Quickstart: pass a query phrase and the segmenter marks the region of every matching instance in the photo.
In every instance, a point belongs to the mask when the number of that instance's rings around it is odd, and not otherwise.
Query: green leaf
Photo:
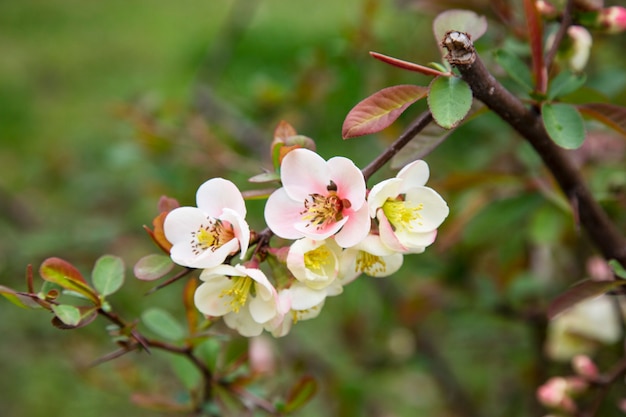
[[[187,357],[176,355],[169,355],[170,364],[175,373],[186,389],[190,391],[197,388],[201,380],[202,376],[198,368],[189,361]]]
[[[143,257],[136,263],[133,269],[134,274],[139,280],[150,281],[158,279],[166,275],[173,269],[174,265],[169,256],[158,254],[151,254]]]
[[[143,312],[142,316],[142,320],[151,331],[166,339],[174,341],[183,339],[185,335],[183,326],[168,312],[159,308],[152,308]]]
[[[428,105],[435,121],[438,125],[446,129],[451,129],[457,126],[464,118],[468,113],[472,104],[472,92],[467,83],[457,77],[437,77],[430,83],[430,91],[428,95]]]
[[[550,101],[555,99],[572,93],[582,87],[586,81],[586,74],[576,74],[568,70],[565,70],[558,74],[549,84],[548,89],[547,97]]]
[[[317,383],[311,376],[304,376],[293,386],[283,407],[283,412],[292,412],[302,407],[314,396],[317,391]]]
[[[378,132],[392,124],[404,111],[407,107],[428,94],[428,88],[414,85],[399,85],[382,89],[368,97],[360,102],[349,112],[344,121],[342,129],[342,137],[345,139]]]
[[[97,294],[87,283],[80,272],[70,263],[59,258],[53,257],[45,260],[42,264],[39,271],[42,278],[47,281],[60,285],[64,289],[80,294],[90,300],[97,306],[101,303]]]
[[[114,293],[121,287],[124,281],[125,268],[123,260],[118,257],[110,255],[104,255],[96,261],[92,274],[92,281],[95,288],[103,297]]]
[[[453,30],[469,34],[471,38],[474,42],[480,38],[487,30],[487,21],[485,16],[481,16],[470,10],[452,9],[441,13],[433,20],[433,33],[436,41],[440,42],[448,31]]]
[[[566,149],[575,149],[581,146],[585,138],[585,131],[582,117],[576,108],[570,104],[562,103],[544,103],[542,106],[542,117],[546,130],[553,141],[558,145]]]
[[[62,321],[65,324],[72,327],[76,326],[80,323],[81,319],[81,314],[80,310],[76,307],[71,305],[52,305],[52,309],[58,319]]]
[[[504,49],[501,49],[494,52],[494,57],[496,61],[512,79],[522,87],[523,87],[526,92],[530,92],[534,90],[534,87],[530,70],[525,62],[512,52]]]
[[[588,299],[604,294],[620,286],[626,285],[626,280],[608,281],[595,281],[587,280],[572,287],[565,292],[556,297],[550,305],[548,309],[548,315],[549,319],[552,319],[560,313],[576,304]]]

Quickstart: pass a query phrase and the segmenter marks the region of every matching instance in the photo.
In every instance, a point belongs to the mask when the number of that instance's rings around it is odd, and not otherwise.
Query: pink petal
[[[237,212],[240,216],[245,218],[246,214],[245,202],[241,193],[235,184],[222,178],[214,178],[207,181],[200,186],[196,194],[196,200],[197,206],[213,217],[220,217],[224,208],[229,208]]]
[[[348,210],[347,217],[348,215],[348,220],[340,231],[335,235],[335,240],[340,247],[347,248],[353,246],[361,242],[368,235],[371,228],[371,220],[369,214],[369,209],[367,205],[363,205],[359,210],[355,211]]]
[[[270,195],[268,199],[264,210],[265,220],[269,228],[279,237],[287,239],[297,239],[303,237],[303,234],[294,227],[295,223],[301,222],[301,216],[300,212],[304,209],[303,203],[291,199],[287,194],[285,188],[280,188]],[[294,152],[293,150],[288,155]]]
[[[303,201],[308,198],[310,194],[317,193],[323,195],[328,195],[327,187],[330,182],[329,172],[326,161],[316,153],[307,149],[301,148],[289,152],[284,158],[281,165],[281,181],[289,197],[297,201]]]
[[[345,217],[337,222],[329,224],[323,227],[318,227],[307,222],[300,221],[292,226],[300,233],[302,237],[307,237],[314,240],[323,240],[328,238],[336,234],[348,221],[350,217]]]
[[[240,257],[242,260],[245,256],[248,249],[250,238],[250,230],[248,225],[244,218],[240,216],[237,212],[228,208],[224,208],[221,220],[224,220],[230,223],[233,227],[235,237],[239,242]]]
[[[365,201],[366,189],[365,181],[362,173],[358,167],[349,159],[344,157],[335,157],[328,160],[327,164],[330,174],[330,178],[334,181],[337,186],[337,194],[343,199],[349,200],[354,210],[358,210]]]
[[[407,252],[408,248],[405,247],[398,239],[391,225],[381,209],[379,210],[377,216],[379,223],[379,231],[380,237],[382,241],[386,246],[395,251],[400,253]]]

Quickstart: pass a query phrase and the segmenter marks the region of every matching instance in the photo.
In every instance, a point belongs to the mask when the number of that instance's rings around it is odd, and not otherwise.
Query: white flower
[[[301,281],[311,288],[320,289],[324,288],[332,284],[336,280],[339,270],[339,261],[342,250],[333,239],[318,241],[307,238],[303,238],[295,241],[290,248],[286,260],[288,268],[297,280]]]
[[[345,285],[357,278],[362,273],[374,277],[385,277],[394,273],[399,270],[403,263],[403,254],[392,250],[383,244],[379,235],[370,234],[359,244],[343,251],[341,258],[339,275],[341,283]]]
[[[193,268],[211,268],[223,263],[227,257],[240,251],[242,259],[249,245],[250,233],[249,227],[245,220],[246,210],[244,199],[237,187],[230,181],[220,178],[214,178],[201,185],[196,194],[197,207],[182,207],[172,210],[167,216],[164,222],[164,232],[167,239],[173,245],[170,252],[170,256],[174,262],[180,265]]]
[[[233,266],[224,264],[210,269],[206,269],[201,273],[200,278],[203,282],[196,290],[194,297],[195,304],[199,311],[208,316],[223,316],[225,322],[228,326],[237,330],[244,336],[255,336],[262,332],[264,324],[274,319],[279,314],[277,293],[275,289],[261,270],[240,265]]]
[[[378,219],[379,234],[383,243],[392,250],[403,253],[420,253],[435,240],[437,229],[450,212],[446,203],[438,193],[432,189],[424,186],[429,176],[428,164],[420,160],[411,163],[404,167],[395,177],[376,184],[369,193],[368,202],[371,217]]]

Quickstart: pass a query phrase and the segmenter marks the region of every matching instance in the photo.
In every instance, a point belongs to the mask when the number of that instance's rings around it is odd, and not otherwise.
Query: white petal
[[[396,177],[402,179],[403,183],[400,193],[405,193],[408,188],[423,186],[429,178],[429,168],[426,162],[422,160],[417,160],[408,164],[399,171]]]
[[[253,297],[250,301],[249,308],[251,316],[257,323],[263,324],[273,319],[277,315],[278,311],[277,301],[274,297],[269,300],[264,300],[259,297]]]
[[[303,284],[296,283],[289,288],[289,294],[291,298],[291,308],[294,310],[307,310],[323,302],[327,296],[327,292],[324,290],[315,290]]]
[[[229,208],[237,212],[241,217],[245,218],[246,214],[245,202],[241,193],[235,184],[228,180],[221,178],[214,178],[207,181],[198,188],[196,195],[197,206],[213,217],[219,217],[224,208]]]
[[[181,242],[188,243],[191,239],[191,233],[197,231],[202,224],[207,224],[209,216],[202,210],[195,207],[180,207],[173,210],[166,216],[163,227],[165,235],[168,241],[174,244]]]
[[[419,211],[420,219],[411,223],[413,231],[420,232],[428,232],[438,228],[449,214],[449,209],[444,199],[435,191],[428,187],[416,187],[408,190],[406,196],[406,201],[414,206],[419,204],[423,208]]]
[[[377,209],[383,206],[387,199],[395,199],[400,193],[400,189],[402,184],[402,180],[397,178],[392,178],[383,181],[373,186],[367,198],[369,209],[370,217],[375,219]]]
[[[238,331],[243,337],[252,337],[260,335],[263,330],[263,325],[258,323],[253,320],[247,308],[243,308],[237,313],[228,313],[223,319],[227,326]]]
[[[222,296],[223,291],[228,290],[232,285],[232,281],[222,275],[221,277],[217,277],[200,285],[196,290],[194,296],[194,302],[199,311],[204,314],[210,316],[223,316],[232,310],[230,304],[232,300],[232,297],[227,295]]]
[[[248,225],[244,218],[235,211],[228,208],[224,208],[223,213],[220,218],[220,219],[228,222],[232,225],[235,236],[239,243],[240,257],[242,259],[244,258],[248,249],[250,237],[250,230]]]

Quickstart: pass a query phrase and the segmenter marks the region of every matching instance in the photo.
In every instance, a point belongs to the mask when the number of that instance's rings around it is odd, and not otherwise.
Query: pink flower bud
[[[547,18],[553,18],[557,17],[559,13],[555,6],[551,3],[547,1],[543,0],[538,0],[534,3],[536,4],[536,8],[539,14]]]
[[[614,34],[619,33],[626,30],[626,8],[619,6],[613,6],[611,7],[605,8],[600,11],[597,17],[596,23],[608,33]]]
[[[579,375],[588,379],[594,379],[598,377],[599,371],[597,367],[593,361],[586,355],[576,355],[572,360],[572,366],[575,372]]]
[[[252,369],[255,373],[266,374],[274,372],[276,367],[273,347],[271,341],[266,337],[260,336],[250,339],[249,350],[249,362]]]
[[[571,55],[568,60],[569,65],[572,71],[577,72],[583,71],[589,58],[592,42],[592,38],[588,30],[582,26],[573,25],[568,28],[567,33],[572,40]]]
[[[537,389],[537,398],[540,403],[547,407],[560,409],[569,412],[575,412],[576,406],[568,392],[569,384],[566,378],[560,377],[552,377],[544,384]]]

